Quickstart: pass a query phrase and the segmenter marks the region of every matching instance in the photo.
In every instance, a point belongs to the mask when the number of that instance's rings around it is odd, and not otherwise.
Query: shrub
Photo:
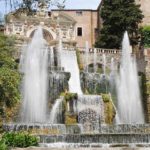
[[[2,140],[4,140],[7,146],[14,147],[19,147],[24,148],[22,147],[36,146],[38,145],[38,141],[37,137],[27,134],[29,133],[19,132],[11,132],[9,133],[5,133],[2,138]]]
[[[8,148],[4,139],[0,141],[0,150],[8,150]]]
[[[105,104],[106,103],[110,101],[110,95],[108,94],[102,94],[102,98]]]

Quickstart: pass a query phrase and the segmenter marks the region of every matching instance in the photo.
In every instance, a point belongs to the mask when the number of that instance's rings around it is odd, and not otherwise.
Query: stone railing
[[[107,54],[119,54],[122,52],[120,50],[116,49],[110,49],[98,48],[89,48],[89,53],[94,53],[95,49],[96,49],[97,54],[98,53]],[[80,53],[85,53],[86,51],[84,47],[80,47],[76,48],[79,49]]]
[[[110,49],[96,48],[96,52],[99,54],[113,54],[117,55],[121,53],[121,51],[116,49]],[[74,50],[79,49],[79,51],[81,54],[85,54],[86,53],[85,48],[81,47],[83,48],[79,47],[77,48],[71,48],[67,49],[69,48],[64,48],[64,50],[76,51]],[[21,50],[19,50],[14,53],[15,58],[19,58],[21,53]],[[92,53],[90,54],[94,53],[95,49],[94,51],[94,48],[89,48],[89,53]]]

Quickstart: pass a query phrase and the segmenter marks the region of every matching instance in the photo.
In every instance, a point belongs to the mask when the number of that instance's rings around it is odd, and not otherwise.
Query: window
[[[76,11],[76,15],[78,16],[82,16],[82,11]]]
[[[95,38],[96,39],[97,39],[99,34],[99,29],[97,28],[94,29],[95,33],[94,31],[95,35],[94,34]]]
[[[82,36],[82,27],[78,27],[77,30],[77,36]]]

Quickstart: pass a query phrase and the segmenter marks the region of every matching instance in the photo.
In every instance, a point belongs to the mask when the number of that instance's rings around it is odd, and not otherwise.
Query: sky
[[[66,0],[66,9],[97,9],[98,5],[99,5],[101,0]]]
[[[100,4],[101,0],[66,0],[65,7],[65,9],[97,9],[98,5]],[[0,0],[0,12],[5,13],[6,12],[4,2],[6,0]],[[7,12],[10,10],[8,6],[7,8]]]

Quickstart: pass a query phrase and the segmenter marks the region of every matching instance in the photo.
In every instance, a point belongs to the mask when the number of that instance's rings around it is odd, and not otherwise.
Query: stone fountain
[[[123,115],[128,114],[129,118],[134,112],[127,110],[134,105],[128,105],[122,101],[128,101],[124,98],[129,95],[128,100],[134,101],[134,96],[127,93],[123,93],[122,88],[118,89],[120,85],[124,89],[131,89],[130,84],[123,84],[124,82],[128,83],[128,75],[122,72],[127,70],[129,75],[131,70],[135,78],[130,73],[131,81],[137,79],[133,82],[136,87],[133,87],[132,92],[136,89],[135,95],[139,97],[137,74],[134,60],[132,60],[131,56],[128,52],[129,48],[129,44],[127,36],[127,32],[125,35],[123,49],[122,63],[120,69],[120,73],[116,84],[115,79],[116,73],[114,69],[114,62],[112,57],[112,68],[110,77],[106,72],[106,67],[107,63],[105,54],[103,57],[103,72],[102,74],[97,71],[96,54],[94,54],[94,69],[93,73],[88,72],[88,68],[82,73],[80,78],[80,72],[77,61],[76,50],[64,50],[62,45],[61,38],[57,49],[50,48],[43,38],[42,29],[39,27],[35,33],[32,40],[22,53],[21,58],[21,70],[23,74],[22,91],[23,102],[21,109],[21,119],[15,123],[4,124],[3,128],[8,131],[29,131],[40,138],[40,147],[67,147],[71,148],[80,147],[95,147],[100,148],[107,147],[136,147],[145,146],[149,147],[150,139],[150,124],[144,124],[144,117],[142,113],[142,107],[140,99],[136,99],[138,107],[136,114],[142,118],[140,119],[131,117],[130,121],[124,121]],[[106,103],[113,103],[111,96],[111,88],[117,86],[118,96],[118,108],[113,104],[111,108],[114,113],[118,112],[118,116],[122,124],[106,124],[106,115],[109,116],[109,112],[105,108]],[[86,43],[86,63],[88,63],[88,43]],[[109,95],[106,100],[101,93],[104,93]],[[124,112],[121,112],[123,102]],[[129,61],[124,61],[124,58],[128,58]],[[126,96],[120,95],[122,94],[127,94]],[[95,49],[93,53],[97,53]],[[124,76],[126,80],[122,80]],[[115,115],[111,118],[111,119],[115,118]],[[73,94],[69,94],[70,91]],[[81,89],[88,89],[84,90]]]

